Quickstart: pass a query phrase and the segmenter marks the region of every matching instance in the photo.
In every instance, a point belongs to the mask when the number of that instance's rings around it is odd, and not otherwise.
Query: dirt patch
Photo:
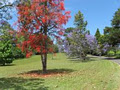
[[[41,77],[44,78],[50,77],[61,76],[65,75],[66,73],[63,74],[62,72],[62,74],[60,73],[61,74],[57,73],[45,74],[39,74],[33,73],[35,74],[31,73],[33,74],[22,74],[18,76],[22,77],[26,77],[39,78]]]
[[[43,74],[42,71],[38,70],[35,70],[24,73],[19,74],[18,76],[22,77],[26,77],[39,78],[41,77],[44,78],[50,77],[61,76],[65,75],[73,71],[74,70],[68,69],[51,69],[53,70],[48,70],[47,73]]]

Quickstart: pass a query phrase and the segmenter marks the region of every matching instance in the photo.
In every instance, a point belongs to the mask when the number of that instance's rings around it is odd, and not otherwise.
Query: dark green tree
[[[113,47],[119,43],[120,43],[120,30],[118,28],[112,27],[106,27],[104,30],[104,42],[107,42],[108,44],[113,46]]]
[[[101,35],[99,29],[97,27],[97,30],[95,34],[96,39],[99,43],[100,41],[100,37]]]
[[[111,25],[112,23],[112,27],[105,27],[104,32],[104,42],[106,42],[114,47],[116,45],[119,43],[120,43],[120,9],[118,9],[115,13],[115,15],[113,17]]]
[[[86,31],[87,21],[84,21],[84,19],[83,15],[79,10],[78,13],[75,15],[74,24],[76,27],[76,28],[80,30],[80,33],[84,33]]]
[[[119,28],[120,30],[120,9],[119,7],[118,11],[116,11],[112,21],[112,26],[115,28]]]

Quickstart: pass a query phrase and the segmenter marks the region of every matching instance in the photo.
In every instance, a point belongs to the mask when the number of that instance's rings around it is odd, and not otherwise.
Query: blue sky
[[[71,18],[65,27],[67,28],[68,27],[73,27],[74,25],[73,26],[74,19],[74,15],[80,10],[84,15],[85,20],[89,21],[88,22],[87,29],[90,30],[91,34],[94,35],[96,31],[97,28],[99,28],[100,32],[103,33],[103,28],[104,30],[105,26],[111,26],[111,21],[114,15],[115,11],[117,11],[118,8],[120,8],[120,0],[65,0],[65,4],[66,10],[70,10],[71,12]]]
[[[119,7],[120,9],[120,0],[65,0],[65,6],[66,10],[72,11],[71,12],[71,17],[69,21],[66,25],[65,28],[70,27],[74,27],[74,17],[76,13],[80,10],[84,15],[85,20],[89,21],[88,22],[87,29],[90,30],[91,34],[94,35],[96,31],[97,28],[99,28],[100,32],[103,33],[103,28],[104,30],[105,26],[111,26],[111,21],[113,17],[115,12],[116,12]],[[12,21],[9,21],[12,23],[16,21],[17,19],[15,13],[14,14]],[[9,0],[12,2],[15,0]]]

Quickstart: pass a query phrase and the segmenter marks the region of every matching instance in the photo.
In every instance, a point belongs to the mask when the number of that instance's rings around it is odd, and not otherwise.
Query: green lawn
[[[20,72],[21,73],[25,73],[31,71],[37,71],[41,70],[41,65],[40,56],[34,56],[28,59],[18,60],[14,61],[14,63],[10,66],[4,66],[6,67],[0,66],[0,90],[23,90],[119,90],[120,86],[120,69],[119,65],[110,61],[97,59],[98,58],[91,58],[91,60],[84,62],[72,60],[68,60],[66,56],[63,54],[59,53],[53,60],[51,59],[52,57],[50,54],[48,57],[48,68],[49,72],[57,72],[62,74],[60,75],[56,75],[49,77],[41,77],[37,78],[31,77],[19,77]]]

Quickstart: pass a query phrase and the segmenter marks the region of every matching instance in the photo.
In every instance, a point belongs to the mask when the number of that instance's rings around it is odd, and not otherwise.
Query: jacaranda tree
[[[26,52],[26,57],[30,57],[31,56],[33,51],[39,52],[41,56],[43,72],[44,73],[46,72],[47,64],[47,55],[48,53],[53,51],[51,47],[50,49],[50,44],[51,46],[52,42],[49,38],[51,37],[55,37],[59,38],[59,35],[63,35],[63,30],[65,29],[62,29],[62,25],[67,23],[67,22],[70,17],[70,11],[66,11],[65,13],[64,0],[27,0],[23,2],[20,2],[18,6],[17,7],[18,12],[19,16],[18,15],[18,20],[19,28],[18,26],[19,31],[19,35],[17,36],[23,36],[24,38],[24,40],[19,45],[19,46],[22,50],[22,51]]]
[[[86,28],[87,24],[87,21],[84,21],[84,19],[83,15],[79,10],[78,12],[75,16],[74,23],[76,27],[74,28],[76,29],[69,29],[71,30],[65,29],[68,30],[64,33],[68,35],[66,36],[65,34],[65,42],[64,40],[65,52],[71,57],[75,57],[85,59],[87,55],[88,50],[88,46],[86,37],[85,36],[87,32]]]
[[[86,58],[87,53],[89,48],[88,45],[87,40],[84,36],[84,34],[80,34],[79,31],[81,31],[76,29],[74,30],[70,33],[69,32],[68,37],[67,35],[64,41],[64,47],[65,51],[69,57],[79,58],[85,60]]]
[[[87,40],[88,48],[89,46],[88,50],[90,54],[98,55],[100,52],[98,42],[96,39],[96,37],[92,35],[86,34],[85,36]]]

